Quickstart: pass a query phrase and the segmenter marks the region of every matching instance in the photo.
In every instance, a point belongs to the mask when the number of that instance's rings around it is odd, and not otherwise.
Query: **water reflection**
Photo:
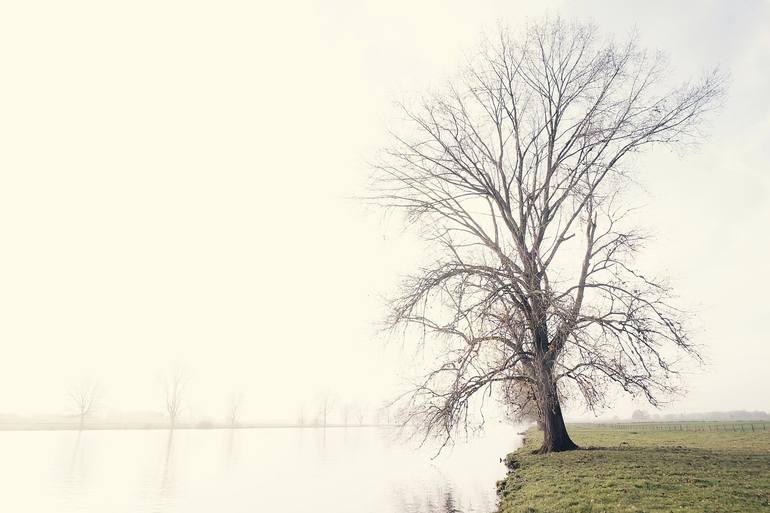
[[[467,513],[479,511],[480,512],[489,513],[495,508],[489,509],[475,509],[471,503],[466,504],[468,509],[460,509],[459,505],[459,501],[455,493],[448,483],[444,483],[446,484],[430,493],[425,490],[410,490],[400,489],[394,495],[394,510],[405,513]]]
[[[80,430],[76,432],[74,444],[72,449],[68,467],[64,479],[66,485],[70,491],[78,490],[82,490],[85,484],[87,459],[85,453],[83,438],[86,435]]]
[[[455,502],[451,490],[445,494],[445,496],[443,505],[443,509],[439,510],[440,513],[463,513],[455,507]]]
[[[172,459],[174,436],[174,430],[169,430],[168,433],[165,446],[165,453],[160,491],[162,497],[170,496],[172,492],[173,476]]]
[[[230,513],[265,511],[280,513],[360,513],[488,513],[495,508],[494,483],[505,474],[498,457],[516,446],[515,428],[506,429],[432,460],[434,449],[417,450],[396,442],[393,431],[371,428],[294,429],[162,430],[8,433],[0,431],[0,449],[6,457],[0,461],[0,476],[16,493],[0,493],[0,511],[55,511],[59,513],[86,513],[152,511],[159,513],[201,513],[215,511]]]
[[[239,430],[232,428],[227,431],[225,439],[225,446],[224,451],[223,466],[225,469],[229,469],[237,463],[237,456],[238,452],[236,446],[236,432]]]
[[[156,494],[154,500],[151,500],[151,510],[155,513],[163,513],[171,510],[175,500],[174,487],[174,452],[175,430],[168,430],[165,436],[165,440],[162,445],[162,449],[160,463],[160,478]]]

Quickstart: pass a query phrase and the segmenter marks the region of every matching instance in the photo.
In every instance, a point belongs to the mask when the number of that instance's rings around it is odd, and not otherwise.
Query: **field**
[[[531,452],[540,445],[540,433],[535,430],[528,431],[524,446],[507,458],[511,471],[506,479],[498,483],[501,513],[583,513],[622,512],[739,513],[770,512],[770,424],[761,422],[709,423],[692,422],[603,425],[568,425],[572,439],[583,449],[564,453],[535,455]]]

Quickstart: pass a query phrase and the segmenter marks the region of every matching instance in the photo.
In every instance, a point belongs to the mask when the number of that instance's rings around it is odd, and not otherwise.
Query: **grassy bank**
[[[694,423],[681,428],[663,424],[621,427],[609,425],[573,425],[569,427],[571,438],[584,449],[572,452],[543,455],[532,454],[542,440],[540,433],[534,430],[530,431],[523,447],[507,457],[512,469],[507,478],[498,484],[501,497],[501,513],[577,513],[626,512],[737,513],[770,512],[770,426],[754,422],[752,431],[747,424],[743,431],[717,423],[701,424]]]

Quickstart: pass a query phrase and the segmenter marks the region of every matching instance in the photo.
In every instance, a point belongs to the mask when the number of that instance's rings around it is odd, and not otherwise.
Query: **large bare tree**
[[[541,453],[574,449],[563,420],[561,406],[564,397],[580,396],[591,409],[601,405],[609,384],[653,402],[676,387],[676,361],[682,355],[698,356],[665,283],[637,270],[633,258],[645,237],[631,226],[623,190],[636,173],[629,157],[655,146],[681,147],[698,139],[704,115],[720,103],[725,80],[717,70],[679,86],[666,86],[669,73],[664,56],[641,49],[633,38],[619,45],[601,38],[595,27],[556,19],[532,24],[518,38],[501,29],[445,88],[402,106],[405,119],[375,167],[376,203],[406,211],[408,222],[416,222],[437,250],[437,259],[406,280],[393,305],[390,323],[438,349],[434,367],[407,396],[406,422],[414,422],[449,442],[458,427],[468,426],[470,406],[493,392],[508,406],[526,413],[536,411],[545,430]]]

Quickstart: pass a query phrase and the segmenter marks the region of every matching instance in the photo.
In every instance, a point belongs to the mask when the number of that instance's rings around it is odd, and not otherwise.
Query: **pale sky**
[[[250,419],[294,419],[299,403],[311,404],[322,392],[378,403],[395,392],[414,354],[375,336],[383,311],[381,300],[418,261],[425,246],[395,223],[347,198],[363,192],[368,157],[386,141],[385,132],[396,121],[393,99],[440,84],[498,21],[514,28],[545,13],[594,22],[607,34],[623,37],[635,28],[646,46],[666,51],[682,78],[718,64],[731,73],[730,95],[701,147],[683,156],[657,152],[637,162],[643,188],[639,221],[656,235],[641,261],[649,270],[668,272],[685,304],[698,311],[696,340],[704,345],[709,364],[688,378],[690,393],[669,407],[670,412],[770,408],[770,345],[765,324],[770,317],[770,241],[770,175],[765,151],[770,144],[770,1],[615,2],[611,1],[312,1],[273,3],[214,1],[57,2],[5,2],[0,9],[0,239],[0,340],[5,350],[0,361],[0,413],[67,412],[67,386],[87,376],[103,384],[105,408],[160,410],[159,374],[173,365],[183,365],[189,374],[189,412],[197,416],[221,417],[232,390],[243,390]],[[635,406],[623,398],[609,414],[628,415]]]

